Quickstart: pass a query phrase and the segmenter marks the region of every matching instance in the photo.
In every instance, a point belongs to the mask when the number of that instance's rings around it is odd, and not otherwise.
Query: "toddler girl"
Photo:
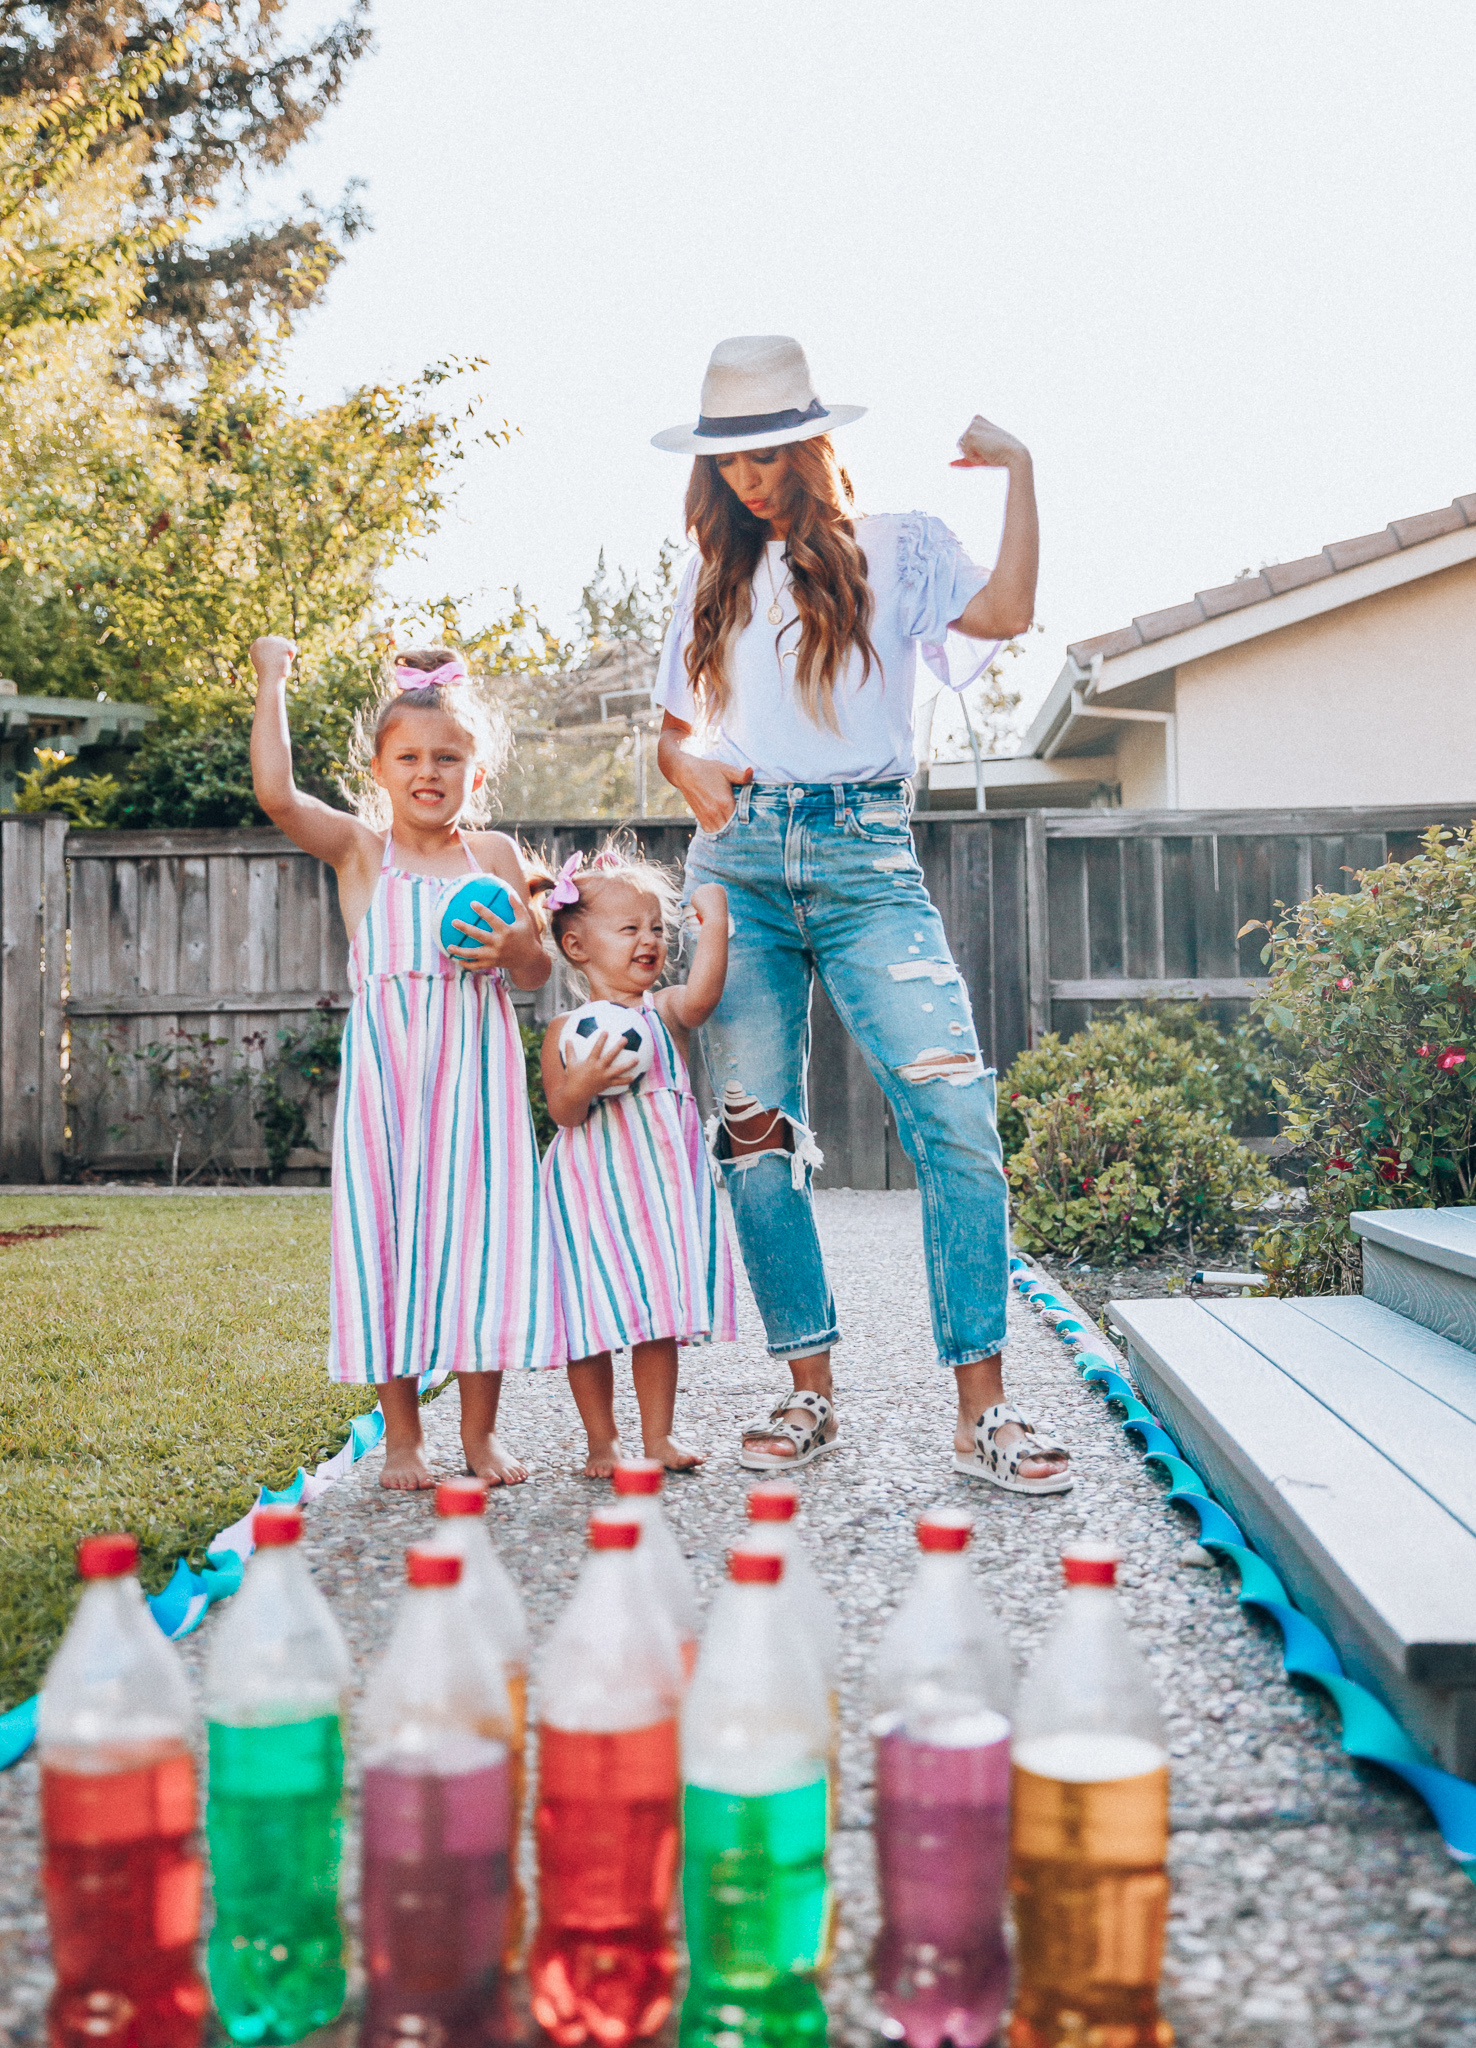
[[[543,1173],[569,1356],[569,1380],[588,1438],[587,1477],[607,1477],[622,1453],[614,1420],[612,1351],[629,1345],[645,1453],[674,1470],[692,1469],[704,1459],[672,1438],[679,1344],[737,1336],[734,1274],[687,1064],[689,1032],[703,1023],[719,1001],[726,971],[728,928],[726,891],[716,884],[695,891],[690,903],[701,929],[687,985],[655,988],[665,968],[675,893],[662,870],[612,845],[581,870],[579,855],[568,861],[544,903],[558,950],[586,981],[592,997],[643,1011],[655,1047],[651,1068],[624,1093],[604,1097],[600,1091],[632,1076],[638,1061],[621,1040],[602,1033],[586,1058],[564,1064],[560,1047],[569,1012],[553,1019],[542,1049],[542,1071],[550,1113],[560,1127],[544,1160]]]
[[[410,1490],[435,1484],[424,1458],[417,1385],[423,1373],[446,1366],[459,1375],[462,1445],[469,1469],[491,1483],[522,1481],[527,1473],[494,1434],[503,1368],[547,1368],[563,1360],[521,1041],[506,984],[531,990],[544,984],[551,967],[527,903],[523,870],[514,843],[503,834],[460,829],[485,815],[491,776],[505,755],[505,728],[451,649],[433,648],[400,654],[383,698],[361,731],[367,793],[355,816],[296,789],[284,699],[293,643],[263,637],[250,650],[259,685],[252,737],[253,784],[262,810],[301,847],[334,866],[350,948],[351,1005],[344,1033],[333,1151],[329,1373],[338,1381],[379,1383],[387,1433],[382,1486]],[[516,913],[510,926],[481,908],[450,955],[439,944],[440,913],[454,883],[487,870],[507,886]]]

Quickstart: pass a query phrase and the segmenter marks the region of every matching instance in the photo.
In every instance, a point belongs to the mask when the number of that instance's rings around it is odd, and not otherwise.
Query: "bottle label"
[[[678,1734],[676,1717],[644,1728],[610,1733],[567,1731],[542,1722],[539,1733],[539,1797],[554,1800],[641,1802],[674,1799],[678,1776]]]

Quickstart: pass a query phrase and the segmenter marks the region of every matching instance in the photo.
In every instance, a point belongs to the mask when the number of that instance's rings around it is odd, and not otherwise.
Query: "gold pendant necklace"
[[[790,583],[790,575],[787,571],[783,584],[775,588],[771,561],[765,549],[765,563],[771,588],[771,602],[765,615],[770,625],[779,626],[783,620],[783,609],[780,601],[784,590]]]

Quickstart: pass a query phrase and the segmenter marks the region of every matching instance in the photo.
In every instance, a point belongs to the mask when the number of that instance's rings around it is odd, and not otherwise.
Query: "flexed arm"
[[[254,640],[249,654],[259,682],[251,738],[253,783],[257,801],[270,819],[302,849],[340,870],[359,859],[377,859],[380,843],[359,820],[299,790],[295,784],[286,707],[286,682],[297,650],[292,642],[275,635]]]
[[[978,414],[959,439],[960,457],[950,465],[961,468],[980,467],[1005,468],[1010,479],[998,558],[988,584],[971,599],[959,619],[953,622],[954,630],[978,640],[1007,640],[1027,631],[1033,619],[1039,563],[1039,531],[1031,455],[1023,442]]]

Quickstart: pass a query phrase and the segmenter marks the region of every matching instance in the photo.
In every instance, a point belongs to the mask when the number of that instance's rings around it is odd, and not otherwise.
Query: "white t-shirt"
[[[917,652],[944,681],[949,680],[945,647],[947,629],[989,579],[967,556],[944,522],[919,512],[858,519],[855,527],[875,601],[870,633],[877,657],[866,677],[860,652],[852,648],[833,695],[839,733],[812,722],[794,694],[792,679],[800,632],[792,587],[787,587],[782,542],[770,541],[753,577],[752,619],[729,643],[730,701],[720,723],[703,731],[704,752],[736,768],[751,768],[758,783],[868,782],[906,777],[914,774],[913,710]],[[689,686],[684,656],[700,560],[694,555],[682,579],[653,694],[655,703],[689,725],[701,727],[701,714]],[[776,591],[783,616],[776,627],[767,617]]]

